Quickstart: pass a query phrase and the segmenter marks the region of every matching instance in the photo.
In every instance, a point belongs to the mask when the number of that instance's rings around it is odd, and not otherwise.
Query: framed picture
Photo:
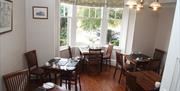
[[[33,8],[33,19],[48,19],[48,7],[37,6],[33,6],[32,10]]]
[[[5,33],[11,31],[12,31],[12,26],[13,20],[12,22],[13,18],[12,20],[13,14],[13,8],[12,4],[13,6],[12,1],[8,0],[0,0],[0,34]]]

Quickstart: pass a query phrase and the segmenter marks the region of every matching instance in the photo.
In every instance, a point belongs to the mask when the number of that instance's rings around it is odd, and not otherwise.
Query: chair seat
[[[44,70],[41,68],[36,68],[34,69],[33,69],[29,72],[32,74],[39,75],[43,75],[44,74]]]

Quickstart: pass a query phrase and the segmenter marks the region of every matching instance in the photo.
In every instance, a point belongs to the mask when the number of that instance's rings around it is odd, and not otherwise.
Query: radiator
[[[180,58],[177,58],[176,61],[176,63],[174,71],[171,85],[170,90],[171,91],[180,91]]]

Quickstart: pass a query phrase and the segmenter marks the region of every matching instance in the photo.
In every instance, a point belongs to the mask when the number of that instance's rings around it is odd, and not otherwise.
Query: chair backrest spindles
[[[23,71],[19,71],[7,74],[3,76],[7,90],[8,91],[25,91],[26,88],[27,90],[28,80],[28,71],[26,70],[21,70]]]

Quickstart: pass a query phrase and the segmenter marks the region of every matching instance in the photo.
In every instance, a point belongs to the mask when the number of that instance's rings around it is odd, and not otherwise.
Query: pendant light
[[[150,5],[150,9],[151,7],[153,11],[157,11],[160,7],[161,9],[161,5],[158,1],[160,0],[154,0]]]
[[[131,9],[136,7],[137,3],[137,1],[135,0],[128,0],[126,4],[126,6],[127,6]]]
[[[141,0],[138,4],[137,2],[136,9],[136,11],[140,11],[144,6],[143,7],[144,1],[145,0]]]

